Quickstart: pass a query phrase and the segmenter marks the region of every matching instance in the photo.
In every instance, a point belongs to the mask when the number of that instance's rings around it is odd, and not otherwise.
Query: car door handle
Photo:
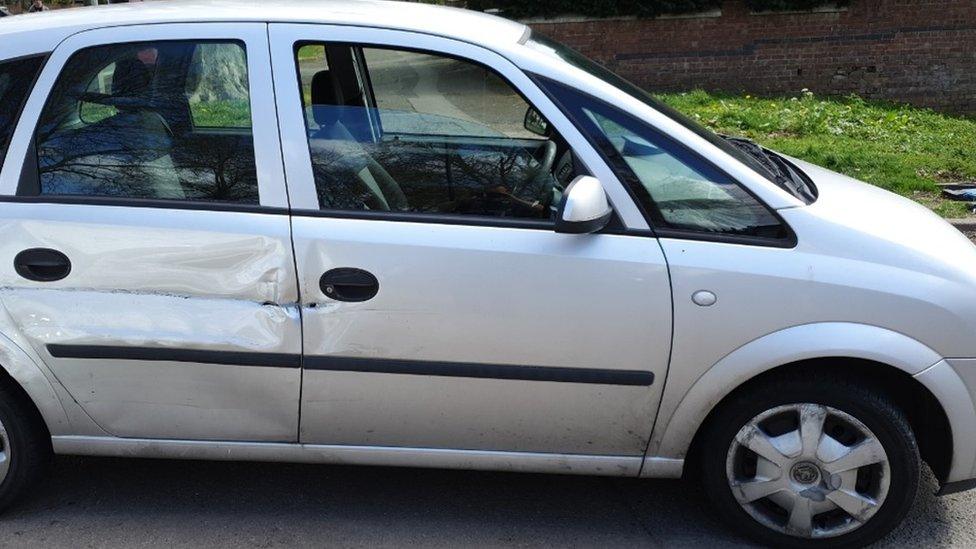
[[[324,273],[320,279],[320,288],[325,295],[335,300],[350,302],[359,302],[371,299],[379,292],[379,282],[374,275],[362,269],[350,268],[335,268]]]
[[[71,271],[71,263],[68,257],[60,251],[46,248],[32,248],[19,252],[14,260],[14,266],[17,273],[24,278],[35,281],[48,282],[60,280],[68,276]]]

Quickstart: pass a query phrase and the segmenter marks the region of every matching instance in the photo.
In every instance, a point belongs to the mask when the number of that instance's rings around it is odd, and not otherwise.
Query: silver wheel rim
[[[0,422],[0,484],[4,481],[8,473],[10,464],[10,447],[8,434],[4,426]]]
[[[855,530],[869,521],[884,503],[890,484],[890,470],[886,452],[877,438],[863,423],[845,412],[819,404],[801,403],[776,407],[755,417],[739,430],[729,448],[726,463],[727,479],[735,499],[749,515],[768,528],[787,535],[804,538],[822,538],[839,536]]]

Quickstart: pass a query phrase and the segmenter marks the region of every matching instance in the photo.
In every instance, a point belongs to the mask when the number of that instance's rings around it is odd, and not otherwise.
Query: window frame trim
[[[632,117],[645,126],[658,138],[665,141],[708,169],[722,175],[764,207],[784,228],[786,234],[780,238],[701,231],[664,226],[655,219],[655,213],[648,210],[643,199],[638,195],[637,186],[643,189],[643,185],[616,150],[594,141],[589,132],[581,132],[615,173],[645,218],[652,233],[658,238],[666,238],[781,248],[795,248],[798,244],[798,237],[792,228],[779,213],[752,190],[719,165],[637,115],[624,111],[625,115]],[[527,76],[536,84],[577,128],[586,128],[586,123],[553,92],[552,85],[567,87],[543,75],[526,71]],[[612,110],[621,110],[605,101],[581,89],[574,89],[575,93]],[[657,211],[657,202],[647,192],[647,202]]]
[[[252,132],[259,201],[255,204],[184,200],[161,200],[119,197],[85,197],[90,203],[99,202],[108,206],[122,206],[155,207],[177,209],[228,211],[256,208],[289,208],[288,195],[283,171],[277,117],[274,109],[260,109],[255,106],[275,103],[266,23],[176,23],[127,25],[94,29],[81,32],[67,38],[50,53],[23,110],[8,151],[8,158],[18,158],[17,162],[5,163],[0,174],[0,201],[9,202],[11,198],[35,198],[40,203],[79,203],[78,195],[39,195],[25,197],[19,194],[23,172],[31,166],[30,158],[42,113],[55,86],[70,59],[77,53],[87,48],[145,42],[194,41],[206,42],[231,41],[240,43],[245,51],[248,73],[248,89],[251,106]]]

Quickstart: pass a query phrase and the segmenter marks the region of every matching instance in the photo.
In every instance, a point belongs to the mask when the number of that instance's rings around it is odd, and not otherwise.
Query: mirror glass
[[[534,134],[542,136],[548,136],[549,125],[548,121],[533,107],[529,107],[526,112],[524,120],[524,126],[526,130]]]

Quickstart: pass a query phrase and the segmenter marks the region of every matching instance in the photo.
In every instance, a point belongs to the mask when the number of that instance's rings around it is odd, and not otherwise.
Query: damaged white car
[[[416,4],[228,1],[148,3],[19,16],[0,24],[0,506],[7,506],[39,477],[50,454],[350,463],[649,477],[688,477],[702,481],[720,516],[759,541],[779,546],[822,547],[869,543],[896,526],[913,504],[924,459],[947,492],[973,487],[976,459],[976,247],[925,207],[740,139],[718,137],[672,112],[626,81],[519,23],[470,12]]]

